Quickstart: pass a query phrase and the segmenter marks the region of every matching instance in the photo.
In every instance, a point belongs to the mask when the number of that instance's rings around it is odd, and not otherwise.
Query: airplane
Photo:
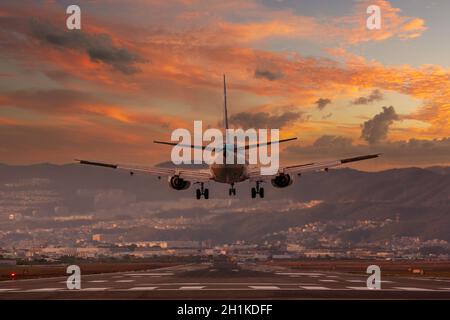
[[[79,164],[97,166],[128,171],[132,175],[136,173],[148,174],[159,178],[164,177],[168,177],[168,182],[170,187],[176,190],[186,190],[193,184],[200,185],[196,190],[196,198],[200,200],[203,195],[204,199],[209,199],[209,189],[205,188],[205,184],[211,182],[216,182],[230,185],[229,192],[229,196],[236,196],[236,191],[235,184],[248,180],[256,184],[251,189],[251,196],[253,199],[257,197],[264,198],[265,192],[261,184],[269,182],[276,188],[284,188],[290,186],[293,182],[295,176],[300,176],[305,173],[321,171],[328,171],[328,169],[353,162],[377,158],[381,154],[371,154],[342,159],[285,166],[281,166],[275,174],[269,175],[262,175],[260,166],[251,166],[246,162],[243,164],[228,164],[223,160],[223,164],[213,163],[207,168],[196,169],[176,168],[146,167],[133,165],[108,163],[86,160],[75,159]],[[223,78],[224,102],[224,127],[225,131],[229,129],[227,103],[227,96],[225,74]],[[223,152],[219,152],[219,156],[225,157],[227,152],[231,152],[236,151],[236,146],[225,141],[223,147]],[[263,145],[270,145],[276,143],[282,143],[298,139],[294,137],[275,141],[268,141]],[[161,141],[153,141],[154,143],[175,146],[179,143]],[[264,144],[257,143],[244,146],[245,150],[252,148],[257,148]],[[205,146],[189,145],[185,147],[205,149]]]

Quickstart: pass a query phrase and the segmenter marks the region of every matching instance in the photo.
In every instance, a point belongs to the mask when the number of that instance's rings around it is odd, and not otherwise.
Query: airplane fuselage
[[[247,173],[247,165],[243,164],[213,164],[209,167],[213,175],[214,181],[222,183],[232,184],[246,180],[247,178],[246,171]]]
[[[243,181],[247,179],[247,162],[245,158],[245,154],[239,153],[234,150],[234,145],[230,144],[224,144],[224,148],[225,152],[221,152],[216,155],[216,161],[210,165],[210,169],[213,177],[213,180],[220,183],[232,184]],[[227,154],[233,154],[233,160],[231,163],[227,163]],[[217,161],[222,156],[222,162]]]

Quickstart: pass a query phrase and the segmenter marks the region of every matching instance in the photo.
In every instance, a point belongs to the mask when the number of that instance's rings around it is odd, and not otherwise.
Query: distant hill
[[[448,167],[394,169],[380,172],[363,172],[346,168],[308,174],[298,177],[292,186],[284,189],[278,189],[266,184],[266,199],[250,199],[250,189],[252,185],[246,182],[237,185],[237,200],[230,203],[226,185],[211,184],[210,200],[194,200],[194,187],[184,191],[173,191],[167,184],[167,179],[138,175],[131,176],[127,173],[106,168],[82,166],[75,164],[63,165],[38,164],[27,166],[0,165],[0,218],[5,219],[7,213],[13,211],[28,215],[33,212],[39,216],[66,215],[71,214],[115,215],[130,216],[143,213],[145,205],[154,203],[160,217],[210,217],[210,226],[193,226],[193,230],[177,231],[154,230],[144,226],[135,230],[136,237],[143,237],[148,239],[213,238],[218,241],[227,241],[235,239],[259,239],[268,233],[314,221],[330,221],[395,218],[400,216],[400,223],[366,234],[367,239],[386,239],[394,235],[409,235],[450,240],[450,171]],[[319,199],[320,204],[309,210],[294,204]]]

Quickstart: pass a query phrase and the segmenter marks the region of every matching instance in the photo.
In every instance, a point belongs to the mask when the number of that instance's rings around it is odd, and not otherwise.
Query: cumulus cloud
[[[300,112],[287,111],[280,114],[274,114],[272,115],[266,112],[259,112],[253,113],[247,112],[243,112],[235,114],[230,117],[230,122],[234,125],[245,129],[252,128],[280,128],[284,126],[297,120],[302,119],[304,114]]]
[[[258,69],[260,68],[256,69],[254,74],[255,78],[261,78],[266,79],[270,81],[272,81],[280,79],[283,75],[284,74],[280,71],[272,71],[265,69]]]
[[[286,150],[286,157],[291,158],[293,162],[297,163],[314,161],[318,161],[322,159],[336,159],[367,154],[378,153],[382,154],[375,163],[368,161],[359,163],[357,167],[363,167],[370,170],[376,169],[389,168],[393,166],[417,166],[450,165],[450,137],[429,140],[413,138],[408,140],[392,141],[384,141],[376,145],[369,145],[357,144],[350,138],[341,136],[329,135],[325,135],[315,139],[317,140],[308,146],[292,145],[288,146]]]
[[[367,96],[363,96],[359,97],[352,101],[352,104],[357,105],[366,105],[373,102],[382,100],[384,98],[382,93],[380,90],[376,89],[375,89]]]
[[[378,143],[386,138],[390,127],[394,121],[400,120],[400,118],[396,112],[393,106],[383,107],[383,111],[375,116],[371,119],[367,121],[362,124],[362,128],[361,137],[365,140],[370,144],[374,144]]]
[[[323,99],[325,98],[319,98],[315,103],[317,107],[319,110],[323,110],[327,105],[331,103],[331,100],[327,98]]]
[[[44,43],[62,48],[66,48],[83,51],[89,56],[92,61],[97,62],[101,62],[109,65],[125,74],[137,73],[138,69],[134,64],[145,62],[145,60],[135,53],[126,48],[114,45],[111,37],[107,34],[89,34],[80,30],[73,30],[69,31],[62,28],[58,28],[47,22],[43,22],[33,19],[31,23],[32,35],[37,39]]]
[[[320,137],[311,145],[316,148],[347,148],[352,146],[352,139],[345,137],[333,135],[324,135]]]

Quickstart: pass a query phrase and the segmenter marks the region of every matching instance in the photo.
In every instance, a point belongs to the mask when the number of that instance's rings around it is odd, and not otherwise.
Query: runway
[[[359,274],[355,274],[319,271],[315,272],[251,264],[242,264],[226,263],[222,262],[213,263],[190,264],[147,271],[84,275],[81,279],[81,290],[67,290],[66,277],[6,281],[0,282],[0,300],[17,299],[182,299],[450,299],[450,279],[442,279],[418,277],[382,277],[382,290],[371,290],[366,287],[367,275],[363,271]]]

